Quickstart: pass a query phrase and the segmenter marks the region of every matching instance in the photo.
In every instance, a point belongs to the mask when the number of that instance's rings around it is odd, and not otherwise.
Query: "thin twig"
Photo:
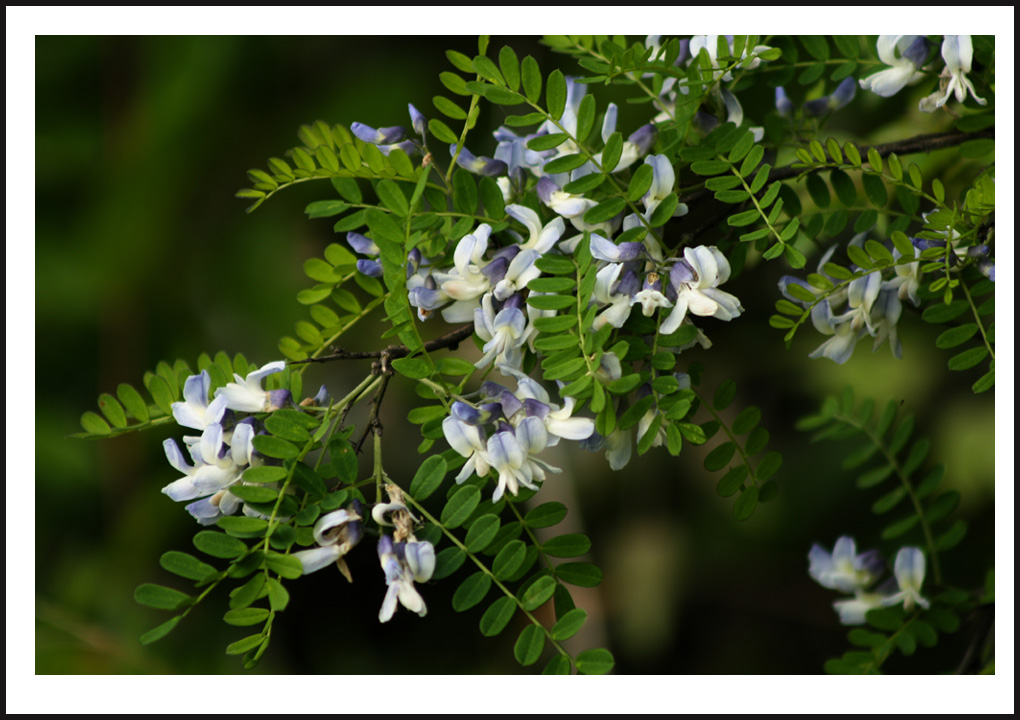
[[[330,354],[302,360],[290,361],[290,365],[341,360],[378,359],[385,358],[389,360],[405,357],[411,353],[410,349],[403,345],[391,345],[380,350],[368,351],[350,351],[334,347]],[[424,343],[424,351],[429,352],[441,349],[455,349],[459,343],[470,336],[474,330],[474,324],[466,324],[438,338]]]

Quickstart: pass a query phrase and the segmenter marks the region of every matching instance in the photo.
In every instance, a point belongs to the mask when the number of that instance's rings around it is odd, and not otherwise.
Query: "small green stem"
[[[995,360],[995,355],[992,343],[988,339],[987,333],[984,326],[969,290],[965,282],[961,282],[960,285],[964,293],[973,315],[984,343],[993,361]]]

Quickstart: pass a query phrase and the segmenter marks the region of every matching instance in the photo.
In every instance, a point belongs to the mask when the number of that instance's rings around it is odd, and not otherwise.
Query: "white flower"
[[[209,395],[211,380],[208,370],[202,370],[200,374],[189,377],[186,381],[183,392],[185,402],[176,402],[172,404],[172,412],[175,420],[182,426],[204,431],[209,424],[219,423],[226,409],[226,398],[219,395],[210,404]]]
[[[977,96],[974,86],[967,76],[971,69],[973,54],[973,45],[970,35],[945,35],[942,47],[942,53],[946,66],[941,73],[939,90],[920,101],[920,111],[933,112],[944,105],[954,93],[958,102],[964,102],[968,93],[981,105],[986,105],[988,101]]]
[[[702,317],[714,317],[727,321],[739,316],[743,309],[736,297],[717,288],[729,278],[730,266],[724,255],[715,247],[700,246],[695,248],[687,247],[684,251],[685,259],[675,264],[670,273],[670,282],[677,293],[677,299],[673,310],[659,330],[665,335],[677,331],[688,312]]]
[[[884,595],[877,593],[866,593],[858,591],[852,599],[837,600],[833,602],[833,606],[839,615],[841,624],[846,625],[860,625],[865,623],[867,611],[883,606]]]
[[[243,380],[239,374],[234,374],[235,382],[229,383],[216,391],[217,398],[224,396],[226,407],[232,410],[246,412],[264,412],[272,408],[272,401],[269,393],[262,388],[262,379],[271,374],[282,372],[286,365],[285,361],[279,360],[268,364],[257,370],[250,373]]]
[[[926,565],[924,554],[918,547],[905,547],[900,549],[895,560],[894,573],[900,591],[884,599],[881,603],[886,606],[893,606],[902,603],[905,611],[910,612],[915,604],[925,609],[930,606],[930,602],[919,594],[925,577]]]
[[[313,529],[313,537],[319,547],[296,552],[292,555],[301,561],[304,574],[312,573],[335,562],[341,571],[350,582],[351,577],[342,558],[360,541],[362,534],[361,517],[353,508],[333,511],[319,518]]]
[[[923,75],[919,70],[927,56],[927,45],[923,36],[913,35],[880,35],[877,42],[877,51],[880,60],[890,67],[860,80],[860,86],[883,97],[889,97],[895,94],[905,86],[921,79]]]

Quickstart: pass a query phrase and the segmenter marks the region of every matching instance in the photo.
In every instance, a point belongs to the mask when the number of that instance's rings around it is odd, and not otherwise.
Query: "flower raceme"
[[[892,578],[874,591],[867,591],[884,572],[885,562],[875,549],[857,555],[854,539],[843,535],[837,541],[831,554],[816,543],[808,554],[810,574],[821,586],[848,594],[853,594],[853,598],[834,601],[833,605],[843,625],[857,625],[865,623],[868,610],[902,604],[908,613],[916,606],[926,609],[931,605],[920,593],[925,574],[925,560],[923,552],[915,547],[903,547],[898,551],[894,565],[895,583],[900,590],[893,592]]]

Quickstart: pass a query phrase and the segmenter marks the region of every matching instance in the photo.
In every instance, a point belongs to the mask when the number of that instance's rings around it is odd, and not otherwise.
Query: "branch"
[[[379,359],[383,358],[390,360],[407,356],[411,351],[405,345],[391,345],[381,350],[371,351],[350,351],[335,347],[330,354],[296,361],[290,361],[289,365],[306,364],[316,362],[327,362],[337,360]],[[440,349],[455,349],[460,342],[471,336],[474,330],[474,324],[466,324],[436,339],[424,343],[424,351],[429,352]]]

